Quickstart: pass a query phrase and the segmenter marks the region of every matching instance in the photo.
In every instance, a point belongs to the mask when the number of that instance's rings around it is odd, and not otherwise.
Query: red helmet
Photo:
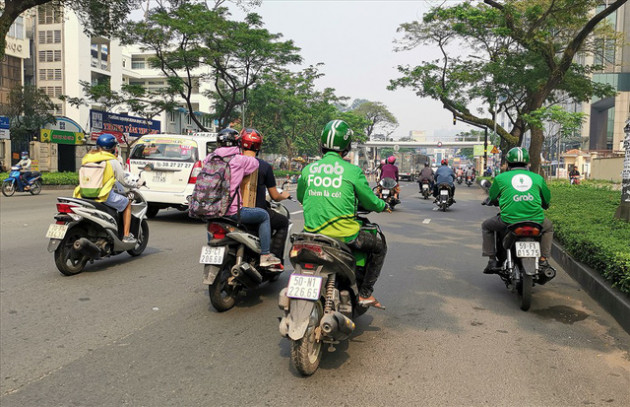
[[[448,160],[446,159],[442,159],[441,161],[441,165],[448,165]]]
[[[387,158],[387,162],[390,164],[394,164],[396,160],[396,157],[395,156],[391,156]]]
[[[242,148],[247,150],[258,151],[261,149],[263,140],[262,134],[255,129],[251,128],[243,128],[240,133],[240,143]]]

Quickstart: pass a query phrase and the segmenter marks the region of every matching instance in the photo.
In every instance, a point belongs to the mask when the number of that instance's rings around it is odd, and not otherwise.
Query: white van
[[[143,189],[142,193],[148,204],[147,217],[154,217],[161,208],[174,207],[180,210],[186,210],[188,206],[188,199],[192,194],[197,176],[201,170],[203,159],[216,148],[216,133],[195,133],[191,135],[158,134],[142,136],[133,146],[128,161],[129,171],[136,175],[143,170],[142,178],[146,181],[147,189]]]

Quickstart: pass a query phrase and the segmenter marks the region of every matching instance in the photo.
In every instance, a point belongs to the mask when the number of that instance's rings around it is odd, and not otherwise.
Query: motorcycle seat
[[[507,250],[513,245],[516,240],[516,236],[513,232],[520,227],[533,227],[538,229],[542,232],[542,225],[539,223],[531,221],[524,221],[518,222],[513,224],[507,225],[506,232],[503,237],[502,244],[504,249]]]
[[[32,171],[30,176],[31,180],[33,178],[40,177],[41,175],[41,173],[37,171],[33,171],[33,173]]]
[[[323,244],[327,245],[346,252],[352,254],[353,252],[351,248],[345,243],[341,241],[334,238],[319,234],[305,232],[293,234],[291,238],[292,242],[301,241]]]
[[[222,217],[218,218],[208,219],[209,222],[216,221],[227,223],[235,227],[241,228],[246,230],[247,232],[257,236],[258,232],[258,224],[254,224],[240,223],[236,220],[229,217]]]

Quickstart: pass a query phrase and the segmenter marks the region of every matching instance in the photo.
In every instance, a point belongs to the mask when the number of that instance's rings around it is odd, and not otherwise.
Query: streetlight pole
[[[630,223],[630,119],[628,119],[624,128],[625,136],[624,144],[625,152],[624,165],[622,175],[622,191],[621,202],[615,216],[620,219]]]

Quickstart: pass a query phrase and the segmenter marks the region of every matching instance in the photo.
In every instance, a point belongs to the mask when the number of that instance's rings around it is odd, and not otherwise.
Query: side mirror
[[[485,190],[489,190],[491,186],[492,185],[490,181],[483,179],[480,183],[481,187],[485,189]]]

